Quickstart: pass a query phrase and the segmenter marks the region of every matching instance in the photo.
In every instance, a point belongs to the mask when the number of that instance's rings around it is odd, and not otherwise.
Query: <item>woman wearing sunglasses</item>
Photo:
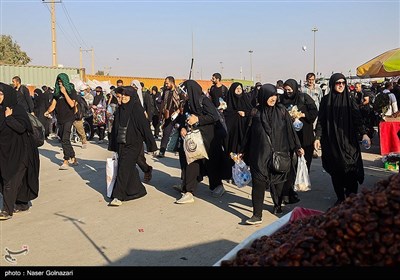
[[[323,167],[331,176],[332,183],[337,197],[336,205],[340,204],[347,197],[352,193],[357,193],[358,189],[358,183],[363,183],[364,179],[364,172],[363,165],[359,143],[357,139],[357,131],[370,144],[370,140],[362,123],[362,117],[355,100],[350,97],[346,79],[344,75],[340,73],[336,73],[331,76],[329,83],[330,92],[322,98],[319,111],[318,120],[316,128],[316,139],[313,146],[317,149],[322,148],[322,163]]]

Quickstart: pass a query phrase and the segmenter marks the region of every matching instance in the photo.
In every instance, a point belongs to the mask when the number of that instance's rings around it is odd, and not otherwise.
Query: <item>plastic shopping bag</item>
[[[311,185],[308,170],[304,156],[298,157],[298,161],[297,172],[294,186],[294,190],[297,191],[303,192],[311,190]]]
[[[241,160],[237,160],[232,168],[232,177],[236,185],[240,188],[241,188],[247,185],[251,182],[251,174],[249,170],[249,167]]]
[[[203,140],[200,130],[196,129],[188,132],[184,139],[184,149],[186,157],[187,163],[189,164],[196,160],[205,158],[208,159],[208,156]]]
[[[118,167],[118,160],[117,153],[114,153],[114,154],[112,158],[107,158],[106,165],[106,173],[107,193],[107,197],[111,198],[111,197],[116,179]]]

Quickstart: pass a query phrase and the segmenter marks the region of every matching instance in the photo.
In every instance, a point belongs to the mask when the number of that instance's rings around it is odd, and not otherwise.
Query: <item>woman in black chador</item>
[[[314,150],[314,135],[313,124],[318,115],[318,110],[313,99],[308,94],[300,92],[298,89],[298,83],[293,79],[287,79],[283,85],[284,89],[284,94],[280,95],[280,103],[284,105],[289,111],[293,106],[297,106],[298,110],[303,113],[299,119],[303,124],[301,130],[296,132],[299,138],[301,145],[305,152],[304,157],[306,161],[308,172],[310,172],[311,163]],[[297,165],[297,157],[293,155],[293,164],[288,179],[284,185],[283,194],[283,203],[285,204],[296,203],[300,201],[297,194],[293,189],[296,175]]]
[[[116,111],[111,134],[111,138],[109,142],[109,150],[114,151],[118,153],[118,169],[117,176],[112,195],[113,199],[109,205],[112,206],[119,206],[124,201],[136,199],[144,196],[148,193],[140,180],[139,174],[136,166],[144,141],[147,147],[147,151],[152,152],[156,151],[157,147],[148,122],[144,112],[144,108],[141,105],[136,91],[132,86],[123,87],[121,104]],[[127,127],[126,132],[126,141],[121,141],[121,131],[120,127]]]
[[[241,83],[234,82],[230,87],[227,94],[227,108],[224,112],[225,119],[228,131],[227,144],[227,152],[239,153],[246,130],[248,126],[249,118],[252,108],[253,108],[247,95],[243,91],[243,87]]]
[[[282,213],[281,202],[282,204],[282,191],[284,183],[287,179],[288,173],[277,173],[272,170],[270,166],[270,162],[272,157],[272,148],[278,152],[292,153],[296,151],[298,155],[304,154],[297,136],[292,125],[292,121],[288,112],[283,105],[277,103],[277,91],[275,86],[271,84],[264,84],[261,88],[258,95],[258,112],[253,117],[244,152],[246,162],[250,167],[252,178],[252,193],[253,215],[250,219],[245,222],[248,224],[260,224],[262,221],[262,214],[265,190],[270,188],[271,195],[274,206],[273,214],[278,214]]]
[[[17,94],[13,88],[3,83],[0,83],[0,189],[3,196],[3,208],[0,214],[0,220],[6,220],[12,218],[14,212],[25,211],[29,209],[29,201],[34,199],[38,196],[39,188],[39,165],[40,165],[38,148],[35,146],[33,138],[30,133],[34,133],[27,113],[24,108],[17,104]]]
[[[180,125],[180,133],[181,139],[185,137],[190,127],[199,129],[209,158],[209,160],[200,159],[188,164],[184,150],[183,145],[178,148],[180,161],[182,172],[182,197],[175,202],[178,204],[194,203],[193,193],[195,193],[199,179],[202,176],[201,169],[204,163],[209,178],[210,186],[217,185],[218,179],[221,183],[216,166],[218,164],[214,159],[215,153],[213,154],[214,147],[219,144],[214,135],[214,127],[219,118],[217,110],[211,101],[202,92],[201,86],[195,80],[188,80],[183,83],[182,88],[186,90],[186,94],[182,93],[180,97],[185,102],[183,106],[183,113],[178,117],[177,121]]]
[[[357,134],[363,135],[363,140],[366,140],[370,145],[370,140],[362,123],[361,114],[354,99],[350,97],[345,76],[340,73],[336,73],[331,76],[329,83],[330,92],[322,98],[316,128],[316,139],[314,145],[316,149],[322,148],[322,166],[331,176],[332,183],[337,197],[335,205],[339,204],[348,196],[352,193],[357,193],[358,189],[358,183],[363,183],[364,177],[364,172],[362,159]]]

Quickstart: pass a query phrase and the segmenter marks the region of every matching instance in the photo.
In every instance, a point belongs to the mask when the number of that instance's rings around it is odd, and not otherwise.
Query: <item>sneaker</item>
[[[222,196],[225,192],[225,188],[221,185],[217,186],[213,191],[212,189],[212,195],[213,197],[217,197],[217,198]]]
[[[69,164],[63,163],[59,168],[59,170],[68,170],[69,168]]]
[[[144,173],[144,183],[146,183],[150,182],[150,181],[152,178],[152,170],[153,170],[152,166],[149,166],[149,171]]]
[[[2,210],[0,213],[0,220],[7,220],[12,218],[12,214],[11,216],[7,211]]]
[[[192,203],[194,202],[194,200],[193,196],[191,192],[188,192],[184,193],[180,199],[175,202],[175,203],[179,204],[183,204]]]
[[[99,144],[103,144],[104,142],[104,140],[98,140],[97,144],[98,143]]]
[[[246,224],[252,225],[261,224],[262,222],[262,218],[258,217],[253,215],[250,219],[246,220]]]
[[[114,198],[109,204],[109,206],[120,206],[122,205],[122,201],[118,200],[120,199]]]
[[[176,184],[172,186],[172,188],[181,193],[183,192],[183,188],[182,184]]]

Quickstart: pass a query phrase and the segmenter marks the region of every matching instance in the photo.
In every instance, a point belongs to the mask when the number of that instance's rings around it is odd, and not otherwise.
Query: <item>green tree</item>
[[[99,70],[94,74],[97,75],[104,75],[104,71]]]
[[[31,58],[23,51],[21,49],[17,42],[13,42],[12,37],[9,35],[1,35],[0,40],[0,64],[7,64],[24,65],[28,64],[31,60]]]

